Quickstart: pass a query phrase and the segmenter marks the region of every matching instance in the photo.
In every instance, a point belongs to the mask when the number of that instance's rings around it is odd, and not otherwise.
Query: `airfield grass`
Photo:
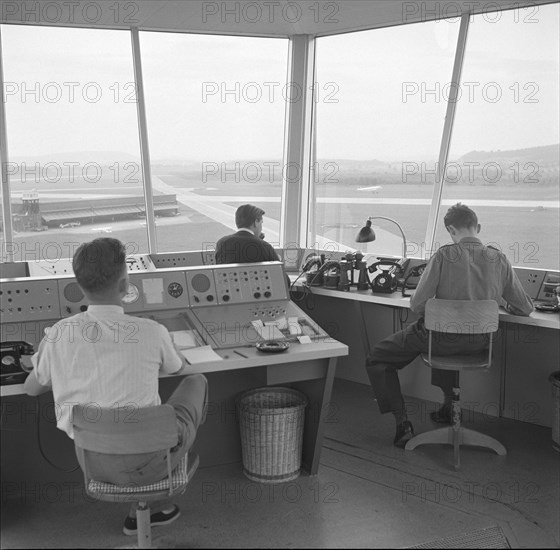
[[[389,198],[431,199],[433,188],[429,185],[387,184],[376,194],[360,191],[356,187],[339,184],[317,184],[316,197],[340,197],[341,201],[332,204],[315,203],[314,221],[317,234],[352,248],[360,248],[354,241],[356,234],[368,216],[383,216],[395,219],[402,225],[408,241],[407,254],[421,257],[425,249],[425,236],[430,205],[350,204],[344,202],[344,198],[384,199]],[[558,208],[535,207],[475,206],[482,228],[480,238],[485,243],[492,243],[503,251],[514,265],[546,269],[560,269],[560,253],[558,242],[560,223]],[[158,252],[210,249],[220,237],[231,232],[221,224],[191,208],[179,203],[180,216],[156,225]],[[198,195],[241,199],[226,202],[233,208],[249,200],[265,209],[265,234],[267,219],[280,220],[280,183],[208,182],[167,174],[159,176],[164,182],[179,189],[187,188]],[[29,232],[16,234],[16,260],[50,259],[56,256],[67,257],[72,243],[80,243],[105,234],[96,225],[62,229],[52,229],[42,232]],[[469,205],[469,200],[503,200],[559,201],[559,186],[537,186],[519,185],[512,186],[452,185],[444,190],[444,199],[463,202]],[[113,236],[133,245],[128,249],[137,253],[148,252],[147,230],[141,220],[110,222],[112,231],[108,236]],[[442,205],[435,242],[441,245],[450,241],[441,221],[447,207]],[[400,237],[395,224],[375,219],[373,224]],[[121,195],[117,184],[112,192]]]

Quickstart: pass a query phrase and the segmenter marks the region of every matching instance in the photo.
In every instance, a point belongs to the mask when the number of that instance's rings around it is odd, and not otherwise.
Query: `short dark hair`
[[[444,218],[444,224],[446,228],[452,226],[458,229],[463,228],[476,228],[478,224],[478,219],[476,213],[466,205],[458,203],[449,208]]]
[[[239,207],[236,212],[235,217],[236,226],[239,228],[247,228],[251,226],[256,220],[261,219],[265,212],[265,211],[253,205],[249,204],[246,204]]]
[[[74,255],[72,263],[73,270],[79,285],[83,290],[93,293],[97,293],[116,284],[120,277],[126,265],[126,258],[125,247],[119,240],[112,238],[98,238],[90,242],[84,243],[78,247]]]

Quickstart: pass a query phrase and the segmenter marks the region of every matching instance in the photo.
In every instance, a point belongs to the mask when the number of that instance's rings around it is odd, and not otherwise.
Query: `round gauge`
[[[133,284],[129,283],[128,289],[126,295],[123,297],[122,302],[128,304],[133,303],[137,301],[139,297],[139,291],[137,287]]]
[[[63,293],[66,300],[72,303],[76,303],[80,301],[85,297],[79,286],[76,282],[72,282],[65,286]]]
[[[197,292],[203,293],[207,291],[210,287],[210,279],[205,274],[199,273],[193,277],[191,282],[193,289]]]
[[[182,295],[183,291],[183,288],[181,284],[176,282],[175,282],[168,284],[168,294],[173,297],[177,298]]]

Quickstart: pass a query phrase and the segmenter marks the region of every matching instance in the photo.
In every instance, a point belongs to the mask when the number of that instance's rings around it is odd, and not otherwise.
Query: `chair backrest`
[[[74,441],[76,446],[88,451],[110,454],[129,454],[146,453],[167,450],[175,446],[178,441],[178,432],[175,411],[171,405],[162,405],[144,408],[129,406],[107,409],[91,403],[84,405],[74,405],[72,412],[74,431]]]
[[[499,313],[497,301],[491,300],[449,300],[432,298],[427,301],[425,311],[425,325],[427,329],[437,332],[460,334],[485,334],[497,332],[499,323]]]

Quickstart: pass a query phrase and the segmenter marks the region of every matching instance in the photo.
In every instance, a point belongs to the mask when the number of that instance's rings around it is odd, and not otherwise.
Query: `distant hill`
[[[552,145],[512,150],[480,151],[474,150],[460,157],[456,161],[465,162],[477,162],[481,163],[488,162],[496,162],[501,164],[503,162],[535,162],[542,166],[545,165],[556,165],[560,164],[560,144],[554,144]]]
[[[122,164],[128,162],[140,163],[140,157],[135,155],[120,151],[71,151],[42,155],[31,155],[10,157],[8,161],[19,164],[26,162],[27,165],[33,164],[37,162],[43,165],[50,162],[61,164],[66,163],[78,163],[82,165],[89,163],[96,163],[100,165],[109,165],[118,162]]]

